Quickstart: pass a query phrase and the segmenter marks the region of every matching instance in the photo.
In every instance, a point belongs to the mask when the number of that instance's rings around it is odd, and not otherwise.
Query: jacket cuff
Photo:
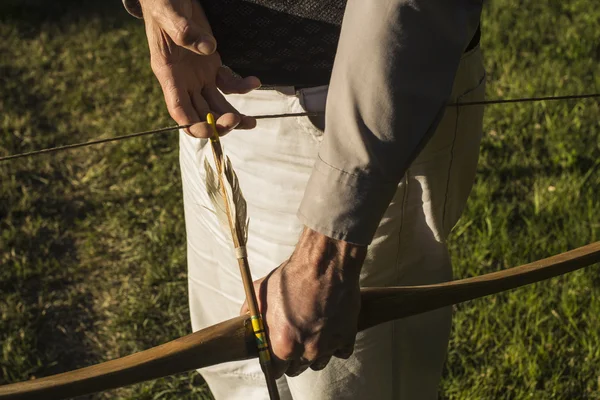
[[[361,245],[367,245],[371,243],[381,219],[393,197],[397,189],[397,183],[391,182],[378,181],[364,174],[352,174],[335,168],[319,158],[314,166],[305,191],[304,196],[298,211],[298,217],[304,225],[331,238]]]
[[[123,2],[124,6],[128,13],[137,18],[142,19],[143,17],[142,9],[139,0],[123,0]]]

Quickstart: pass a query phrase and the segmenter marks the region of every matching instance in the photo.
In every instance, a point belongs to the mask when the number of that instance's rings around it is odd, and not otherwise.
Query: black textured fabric
[[[207,15],[218,44],[218,50],[222,58],[223,63],[242,76],[255,75],[266,85],[281,85],[314,86],[325,84],[329,82],[339,36],[346,0],[200,0]]]
[[[218,50],[222,58],[223,63],[242,76],[256,75],[265,86],[275,85],[316,86],[329,83],[340,33],[341,25],[347,0],[201,0],[201,4],[206,13],[218,43]],[[480,41],[480,28],[476,33],[466,50],[473,49]]]

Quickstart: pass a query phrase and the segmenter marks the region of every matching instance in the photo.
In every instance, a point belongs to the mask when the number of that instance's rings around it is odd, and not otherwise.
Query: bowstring
[[[138,137],[184,129],[191,127],[193,124],[180,125],[139,132],[107,138],[49,148],[6,156],[0,157],[0,162],[5,161],[68,150],[100,144],[119,141]],[[489,105],[533,102],[544,101],[552,101],[581,99],[600,98],[600,93],[594,93],[590,94],[569,95],[557,96],[548,96],[508,99],[502,99],[488,100],[469,102],[458,102],[445,104],[448,107],[453,107],[483,105]],[[324,116],[325,112],[302,112],[300,113],[268,114],[253,116],[256,119],[266,119],[296,117],[315,117]]]

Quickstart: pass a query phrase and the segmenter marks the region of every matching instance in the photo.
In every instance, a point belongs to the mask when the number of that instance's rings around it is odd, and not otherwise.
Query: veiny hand
[[[222,66],[220,57],[216,51],[216,42],[205,14],[196,0],[140,0],[143,12],[151,58],[151,67],[161,85],[169,113],[178,124],[183,125],[204,121],[208,111],[216,115],[219,132],[224,134],[235,128],[240,129],[252,129],[256,124],[255,119],[240,114],[224,97],[218,89],[226,93],[246,93],[260,86],[260,81],[255,77],[238,78],[227,68]],[[192,126],[187,132],[193,136],[206,138],[213,135],[206,121]]]
[[[348,358],[353,353],[360,306],[359,274],[366,254],[366,246],[359,246],[332,239],[310,229],[305,228],[292,256],[268,276],[255,282],[255,288],[274,357],[274,375],[279,378],[284,373],[289,376],[297,376],[309,367],[315,370],[324,369],[331,357]],[[249,311],[245,303],[241,311],[242,316]]]

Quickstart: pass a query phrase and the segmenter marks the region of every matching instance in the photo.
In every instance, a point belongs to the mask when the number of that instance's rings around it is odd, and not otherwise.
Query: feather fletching
[[[206,173],[206,189],[214,208],[214,212],[222,228],[227,233],[230,229],[226,208],[225,201],[221,191],[221,186],[216,173],[211,166],[207,159],[204,160],[204,165]],[[225,237],[229,237],[228,233]]]
[[[235,232],[242,246],[246,245],[248,234],[248,227],[247,206],[246,201],[242,193],[237,176],[228,157],[224,157],[223,164],[222,180],[220,179],[206,158],[204,164],[206,175],[206,189],[215,210],[214,211],[222,228],[226,232],[230,232],[231,230],[227,213],[228,208],[231,213],[232,221],[239,221],[237,225],[241,232]],[[227,200],[223,195],[223,191],[220,182],[224,183]],[[229,208],[225,205],[228,200]]]
[[[245,246],[248,236],[248,229],[247,204],[240,187],[238,179],[229,157],[225,157],[224,168],[223,170],[226,184],[226,188],[231,204],[232,204],[231,209],[239,222],[239,228],[241,229],[240,236],[241,241]]]

